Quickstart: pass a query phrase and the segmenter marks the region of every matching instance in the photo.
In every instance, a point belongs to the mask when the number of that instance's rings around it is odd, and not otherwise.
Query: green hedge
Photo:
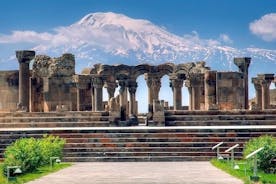
[[[273,165],[271,162],[272,159],[276,157],[276,138],[266,135],[265,136],[261,136],[256,138],[251,139],[245,144],[245,148],[243,152],[243,155],[246,156],[259,148],[264,147],[264,149],[260,152],[257,155],[258,162],[257,163],[259,168],[265,172],[268,173],[272,171],[276,171],[276,165]],[[253,157],[250,161],[252,162]]]
[[[24,138],[16,140],[14,143],[7,147],[4,153],[4,173],[6,173],[6,167],[9,166],[21,166],[21,170],[25,173],[26,172],[30,172],[43,165],[49,164],[50,160],[49,162],[50,157],[56,156],[61,158],[62,156],[62,152],[65,142],[65,140],[51,135],[49,136],[46,135],[42,137],[44,138],[39,139],[31,138]]]

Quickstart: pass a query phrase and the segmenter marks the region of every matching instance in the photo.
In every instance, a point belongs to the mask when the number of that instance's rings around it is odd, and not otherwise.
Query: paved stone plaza
[[[242,184],[243,182],[234,178],[214,167],[208,162],[100,162],[92,162],[88,163],[76,163],[71,167],[65,169],[58,172],[28,183],[29,184],[105,184],[128,184],[132,183],[139,184],[154,184],[152,183],[161,184]]]

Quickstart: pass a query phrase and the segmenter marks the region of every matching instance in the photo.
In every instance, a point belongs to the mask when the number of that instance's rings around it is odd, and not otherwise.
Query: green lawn
[[[52,169],[50,166],[46,166],[38,168],[37,170],[31,173],[29,173],[23,174],[17,177],[16,180],[11,180],[8,182],[6,177],[3,174],[3,168],[1,162],[0,165],[0,184],[22,184],[36,179],[46,175],[50,173],[52,173],[67,167],[71,166],[73,164],[67,163],[65,163],[55,164]]]
[[[244,181],[245,184],[250,184],[250,180],[249,177],[254,174],[253,173],[250,169],[250,168],[247,164],[243,164],[246,162],[244,161],[236,161],[240,167],[240,169],[238,170],[234,170],[231,166],[231,164],[225,161],[220,161],[216,159],[212,159],[214,160],[211,160],[211,163],[218,168],[230,174],[231,175]],[[260,183],[265,184],[276,184],[276,175],[274,174],[267,174],[263,172],[259,171],[258,172],[258,176],[260,176]]]

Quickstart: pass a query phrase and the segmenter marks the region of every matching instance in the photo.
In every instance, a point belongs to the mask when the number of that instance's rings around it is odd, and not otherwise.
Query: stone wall
[[[219,110],[243,109],[244,107],[244,99],[245,99],[244,95],[244,91],[243,74],[239,72],[217,72],[216,79],[216,99]]]
[[[0,103],[0,111],[15,111],[17,107],[18,99],[18,94],[19,76],[19,72],[17,71],[0,71],[0,96],[1,94]]]

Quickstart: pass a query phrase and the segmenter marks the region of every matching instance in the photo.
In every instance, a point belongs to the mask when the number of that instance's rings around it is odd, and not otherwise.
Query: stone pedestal
[[[30,91],[29,82],[30,73],[29,68],[29,64],[32,59],[34,59],[35,55],[35,51],[23,50],[21,51],[16,51],[16,56],[18,60],[19,64],[19,103],[20,108],[26,108],[26,111],[29,111]]]
[[[238,66],[240,72],[243,73],[244,79],[244,99],[245,97],[244,104],[244,108],[247,109],[249,108],[248,91],[248,70],[251,60],[251,58],[247,57],[243,57],[245,58],[234,58],[234,63],[237,67]]]

